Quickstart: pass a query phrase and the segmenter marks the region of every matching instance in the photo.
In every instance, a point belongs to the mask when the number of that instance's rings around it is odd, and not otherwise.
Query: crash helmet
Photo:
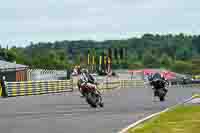
[[[87,74],[88,73],[87,69],[83,68],[82,70],[81,68],[81,73],[83,73]]]

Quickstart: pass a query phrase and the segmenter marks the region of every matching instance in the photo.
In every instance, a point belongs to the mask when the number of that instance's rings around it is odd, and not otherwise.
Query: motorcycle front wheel
[[[89,105],[94,108],[98,107],[97,106],[98,100],[99,100],[95,93],[93,93],[91,92],[87,94],[86,100]]]
[[[165,101],[165,97],[163,96],[158,97],[160,98],[160,101]]]
[[[166,92],[162,89],[163,90],[159,90],[159,95],[160,101],[164,101],[165,99]]]

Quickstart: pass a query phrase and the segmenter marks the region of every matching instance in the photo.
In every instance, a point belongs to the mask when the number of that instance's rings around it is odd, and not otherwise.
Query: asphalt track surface
[[[0,133],[116,133],[121,129],[134,122],[150,114],[157,112],[177,103],[191,96],[193,92],[200,92],[200,89],[196,88],[170,88],[167,98],[165,102],[154,102],[152,96],[152,90],[145,88],[129,88],[125,89],[118,89],[111,91],[104,92],[103,95],[105,104],[105,108],[90,108],[83,98],[80,98],[79,92],[69,92],[61,94],[52,94],[37,96],[32,96],[20,97],[12,98],[0,99]]]

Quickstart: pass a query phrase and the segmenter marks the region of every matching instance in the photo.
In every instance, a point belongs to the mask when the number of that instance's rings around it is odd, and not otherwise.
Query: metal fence
[[[30,80],[62,80],[66,78],[67,76],[67,70],[53,70],[37,69],[28,69],[27,72],[27,79]]]

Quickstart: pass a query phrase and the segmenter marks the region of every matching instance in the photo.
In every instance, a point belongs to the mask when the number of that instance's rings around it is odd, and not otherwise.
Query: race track
[[[125,89],[117,89],[112,91],[104,92],[103,97],[104,95],[105,107],[103,108],[99,108],[95,109],[91,108],[86,104],[84,99],[80,98],[79,92],[71,92],[60,94],[53,94],[37,96],[32,96],[20,97],[12,98],[0,99],[0,132],[3,133],[115,133],[121,129],[141,118],[153,113],[157,112],[177,103],[191,96],[193,92],[200,92],[200,89],[190,88],[170,88],[169,91],[168,96],[165,102],[153,102],[152,95],[152,90],[145,88],[129,88]]]

